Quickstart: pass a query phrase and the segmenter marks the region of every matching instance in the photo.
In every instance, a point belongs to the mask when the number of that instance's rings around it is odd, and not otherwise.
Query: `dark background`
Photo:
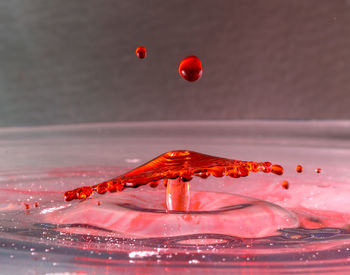
[[[169,1],[159,0],[137,1],[97,0],[63,1],[31,0],[0,1],[0,126],[42,125],[87,122],[161,120],[214,119],[350,119],[350,1],[340,0],[267,0],[263,1],[237,0],[217,1],[189,0]],[[203,79],[194,83],[184,81],[178,74],[178,65],[181,59],[189,55],[196,55],[203,61]],[[139,61],[134,52],[139,44],[148,48],[148,58]]]

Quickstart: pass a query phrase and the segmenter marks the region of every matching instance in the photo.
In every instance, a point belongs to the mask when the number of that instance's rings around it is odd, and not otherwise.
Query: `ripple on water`
[[[165,189],[135,189],[125,192],[108,194],[83,201],[69,203],[63,202],[63,192],[70,183],[73,187],[88,180],[83,176],[78,174],[64,176],[66,177],[30,171],[23,178],[11,173],[0,178],[2,182],[1,205],[0,247],[16,258],[16,253],[20,251],[36,257],[45,257],[45,262],[68,261],[78,261],[83,258],[85,263],[95,263],[107,260],[113,265],[113,259],[156,262],[160,260],[164,263],[189,263],[199,265],[213,263],[231,267],[243,262],[251,262],[264,264],[273,263],[276,267],[288,265],[292,266],[304,261],[326,267],[345,261],[350,255],[350,234],[347,228],[330,228],[331,223],[323,227],[325,217],[337,217],[336,213],[311,212],[305,208],[283,208],[273,203],[244,196],[225,193],[192,191],[190,213],[176,212],[169,214],[165,212]],[[89,182],[99,182],[102,173],[100,168],[96,173],[89,171]],[[295,183],[289,194],[292,198],[298,189]],[[30,210],[25,209],[23,202],[31,204]],[[307,225],[318,228],[301,228]],[[33,207],[36,201],[40,203],[38,207]],[[345,224],[341,221],[332,224]],[[272,197],[271,190],[268,195]]]

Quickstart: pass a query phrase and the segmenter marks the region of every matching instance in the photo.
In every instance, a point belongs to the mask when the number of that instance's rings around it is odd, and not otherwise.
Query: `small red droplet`
[[[269,162],[264,162],[263,165],[263,169],[262,171],[266,173],[270,173],[272,170],[272,164]]]
[[[37,202],[35,202],[34,205],[34,207],[39,207],[39,203]]]
[[[218,167],[220,166],[211,168],[210,173],[211,171],[211,175],[213,175],[215,177],[222,177],[224,176],[225,168],[223,167]]]
[[[99,194],[103,194],[107,192],[108,190],[108,183],[106,182],[102,182],[104,183],[99,184],[96,186],[96,190]]]
[[[258,172],[260,168],[259,169],[259,164],[251,161],[250,160],[247,164],[248,170],[254,172]]]
[[[65,192],[64,196],[66,201],[70,201],[76,199],[77,199],[77,194],[76,189],[73,190]]]
[[[142,59],[146,58],[147,54],[146,48],[142,46],[138,46],[140,47],[137,47],[136,52],[137,57],[141,59]]]
[[[321,173],[322,169],[320,168],[316,168],[315,171],[317,173]]]
[[[77,193],[77,198],[80,199],[85,199],[91,195],[92,193],[92,188],[87,186],[83,187],[82,187],[78,189],[77,190],[76,195]]]
[[[243,167],[239,167],[237,168],[238,172],[238,176],[241,177],[245,177],[249,175],[249,170],[247,168]]]
[[[204,179],[208,178],[210,175],[211,174],[207,171],[202,171],[196,174],[196,175]]]
[[[100,206],[101,204],[101,202],[99,201],[97,201],[97,205]]]
[[[298,173],[302,173],[303,169],[304,168],[300,165],[297,165],[296,170]]]
[[[282,186],[284,189],[288,189],[289,187],[289,182],[285,180],[285,181],[282,182]]]
[[[113,182],[114,181],[108,181],[107,186],[108,184],[108,191],[112,193],[115,192],[117,192],[118,184]]]
[[[284,172],[284,170],[282,166],[278,165],[274,164],[276,165],[272,165],[272,169],[271,172],[278,175],[282,175]]]
[[[238,169],[239,168],[235,167],[233,168],[229,170],[228,170],[226,174],[231,177],[234,178],[239,178],[240,176],[238,170]]]
[[[149,186],[153,188],[156,188],[158,186],[159,182],[160,181],[153,181],[149,183]]]
[[[195,56],[189,56],[185,58],[180,62],[178,70],[179,70],[179,74],[186,80],[192,82],[196,81],[201,78],[202,74],[202,64],[199,58]]]
[[[30,205],[26,203],[24,204],[25,208],[26,209],[28,209],[26,210],[30,209]]]

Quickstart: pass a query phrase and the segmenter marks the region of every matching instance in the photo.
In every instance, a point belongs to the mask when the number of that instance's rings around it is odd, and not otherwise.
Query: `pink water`
[[[85,272],[97,274],[119,272],[164,273],[172,271],[183,273],[230,272],[256,274],[324,272],[341,273],[349,271],[350,247],[350,200],[350,168],[345,160],[349,158],[349,149],[345,145],[340,149],[320,144],[296,146],[290,144],[278,145],[240,143],[229,147],[229,153],[223,149],[232,143],[211,137],[202,145],[197,145],[197,150],[211,154],[215,150],[219,156],[246,159],[275,161],[283,164],[286,169],[284,176],[269,175],[261,173],[240,179],[210,177],[204,180],[197,178],[191,182],[191,206],[189,212],[165,213],[165,188],[161,185],[154,189],[147,186],[112,194],[96,195],[85,201],[63,202],[63,192],[71,188],[94,184],[121,174],[158,154],[155,149],[166,151],[163,147],[183,145],[194,147],[202,141],[197,139],[184,141],[166,139],[163,143],[145,137],[145,152],[132,149],[135,140],[124,143],[123,150],[117,144],[113,154],[107,150],[116,140],[120,143],[122,139],[118,136],[102,143],[97,142],[96,133],[114,131],[108,127],[96,130],[85,129],[85,141],[81,142],[81,128],[76,135],[73,130],[64,133],[59,129],[48,137],[43,138],[43,131],[39,131],[43,143],[37,144],[35,138],[15,143],[12,148],[13,137],[4,144],[12,153],[9,162],[15,163],[0,172],[0,262],[10,274],[11,265],[34,271]],[[32,152],[32,158],[45,162],[35,165],[19,152]],[[303,173],[296,173],[295,168],[298,163],[303,164]],[[289,181],[289,190],[282,188],[281,184],[283,180]],[[68,145],[58,142],[64,137],[70,136]],[[321,166],[322,171],[319,175],[313,170]],[[63,153],[64,147],[70,147]],[[118,126],[118,133],[123,132]],[[326,143],[332,145],[332,140]]]

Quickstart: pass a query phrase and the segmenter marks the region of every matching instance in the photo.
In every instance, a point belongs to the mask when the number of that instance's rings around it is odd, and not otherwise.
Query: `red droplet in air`
[[[285,180],[285,181],[282,182],[282,186],[284,189],[288,189],[289,187],[289,182]]]
[[[146,58],[147,55],[146,48],[142,46],[138,46],[140,47],[137,47],[136,52],[136,54],[138,58],[142,59]]]
[[[275,164],[276,165],[272,165],[272,169],[271,172],[277,175],[282,175],[284,172],[284,170],[282,166]]]
[[[30,209],[30,205],[26,203],[24,203],[25,209],[28,209],[26,210]]]
[[[315,171],[317,173],[321,173],[322,169],[320,168],[316,168]]]
[[[302,173],[303,169],[304,168],[300,165],[297,165],[296,170],[298,173]]]
[[[202,64],[199,58],[195,56],[189,56],[185,58],[180,62],[178,70],[179,70],[179,74],[186,80],[192,82],[196,81],[201,78],[202,74]]]
[[[39,203],[37,202],[35,202],[34,205],[34,207],[37,207],[35,208],[39,207]]]

